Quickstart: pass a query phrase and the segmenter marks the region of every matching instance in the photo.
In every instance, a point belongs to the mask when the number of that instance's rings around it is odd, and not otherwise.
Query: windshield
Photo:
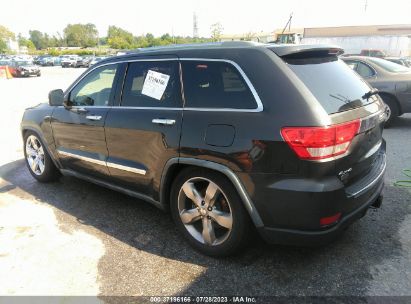
[[[368,59],[370,62],[375,64],[385,70],[389,72],[398,73],[411,72],[411,70],[408,68],[403,66],[396,63],[391,62],[383,59],[377,58],[368,58]]]
[[[328,114],[340,112],[363,106],[374,101],[374,98],[363,98],[366,93],[370,91],[370,87],[346,64],[334,56],[321,57],[285,59],[291,69],[302,81],[324,108]]]

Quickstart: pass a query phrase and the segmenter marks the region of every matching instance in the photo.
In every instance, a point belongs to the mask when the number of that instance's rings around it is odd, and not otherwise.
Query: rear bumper
[[[327,229],[315,231],[305,230],[286,229],[263,227],[257,229],[264,240],[270,243],[277,244],[308,246],[317,246],[329,243],[335,239],[349,226],[354,222],[364,216],[368,209],[374,204],[381,203],[382,197],[382,190],[385,183],[381,183],[375,193],[362,205],[357,209],[346,215],[335,225]]]
[[[352,185],[346,186],[336,177],[330,177],[323,179],[281,179],[277,176],[267,175],[254,175],[252,178],[255,189],[251,196],[256,208],[262,219],[263,227],[256,227],[264,239],[270,243],[304,245],[315,245],[329,242],[353,222],[364,215],[368,208],[375,203],[380,201],[384,183],[384,178],[386,167],[385,142],[380,151],[368,174]],[[342,214],[339,221],[326,227],[320,226],[320,219],[338,214]]]

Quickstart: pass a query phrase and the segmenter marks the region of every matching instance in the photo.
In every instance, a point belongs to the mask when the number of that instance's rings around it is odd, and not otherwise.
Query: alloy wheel
[[[27,161],[32,172],[37,175],[42,175],[45,169],[45,159],[44,150],[42,146],[42,145],[37,137],[33,135],[31,135],[27,138],[25,148]]]
[[[230,203],[221,188],[215,183],[205,178],[199,177],[194,177],[186,181],[180,189],[178,197],[178,211],[182,222],[191,236],[201,243],[211,246],[219,245],[225,241],[229,236],[231,232],[233,224],[233,218]]]

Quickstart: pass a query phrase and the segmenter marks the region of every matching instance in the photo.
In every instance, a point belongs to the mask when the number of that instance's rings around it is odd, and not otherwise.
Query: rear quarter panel
[[[196,111],[184,110],[181,142],[180,147],[181,157],[192,157],[217,162],[225,165],[235,172],[247,172],[296,174],[301,164],[284,141],[280,131],[282,127],[303,125],[308,126],[325,125],[330,123],[328,115],[298,78],[275,53],[265,48],[260,49],[255,48],[251,49],[236,49],[216,52],[215,57],[219,59],[223,58],[236,62],[248,77],[262,102],[264,108],[262,112],[245,112],[210,110],[206,111]],[[229,125],[235,128],[235,136],[231,146],[219,147],[207,144],[205,138],[208,125]],[[193,58],[213,58],[213,54],[208,53],[203,57],[200,51],[198,54],[189,54]],[[183,53],[180,57],[185,57]]]

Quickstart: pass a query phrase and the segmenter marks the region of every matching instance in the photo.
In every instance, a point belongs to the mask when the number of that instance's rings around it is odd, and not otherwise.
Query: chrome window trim
[[[175,107],[171,108],[165,107],[133,107],[111,106],[73,106],[70,108],[75,108],[80,107],[97,109],[98,108],[102,109],[107,108],[138,109],[144,110],[145,109],[168,110],[198,111],[219,112],[244,112],[249,113],[262,112],[264,108],[261,100],[258,94],[253,85],[245,73],[237,63],[231,60],[225,59],[199,58],[143,58],[137,59],[124,60],[106,63],[101,64],[97,66],[94,66],[77,80],[73,83],[65,93],[66,96],[70,92],[76,87],[79,82],[96,69],[104,66],[117,64],[144,61],[199,61],[222,62],[228,63],[234,66],[243,78],[251,92],[255,100],[257,107],[253,109],[246,109],[224,108],[206,108],[184,107]],[[64,107],[63,105],[58,107]]]
[[[240,74],[250,90],[252,94],[257,105],[256,109],[246,109],[224,108],[203,108],[185,107],[184,110],[195,111],[220,111],[225,112],[223,111],[238,112],[263,112],[263,105],[261,100],[257,92],[248,77],[239,65],[235,62],[231,60],[225,59],[201,58],[180,58],[180,61],[200,61],[219,62],[223,62],[228,63],[235,67]]]
[[[112,65],[116,65],[122,62],[110,62],[112,63],[101,64],[103,65],[93,66],[94,67],[89,70],[85,70],[87,71],[78,79],[71,85],[69,87],[64,93],[64,97],[66,97],[66,95],[72,92],[81,81],[91,73],[97,69],[104,66]],[[83,106],[71,106],[71,108],[81,107],[85,107]],[[95,106],[88,106],[92,108],[96,108],[99,106],[93,107]],[[116,72],[117,74],[117,69]],[[60,105],[59,107],[61,107]],[[114,78],[115,80],[115,77]]]
[[[99,160],[93,158],[87,157],[77,154],[64,151],[57,149],[59,155],[61,155],[71,157],[85,161],[96,164],[109,167],[109,168],[113,168],[138,174],[142,175],[146,175],[146,170],[122,165],[110,162]]]

